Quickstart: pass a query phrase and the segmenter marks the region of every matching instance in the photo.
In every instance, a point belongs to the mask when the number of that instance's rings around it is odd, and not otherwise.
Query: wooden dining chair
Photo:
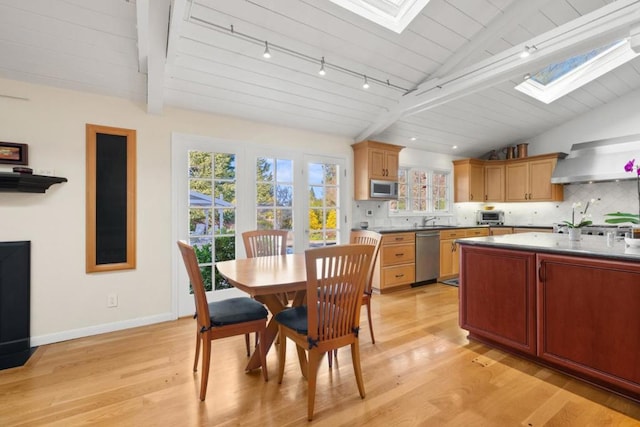
[[[337,245],[305,250],[305,260],[307,279],[307,305],[287,308],[274,316],[278,323],[280,342],[278,350],[279,362],[279,373],[278,380],[281,384],[284,373],[287,338],[291,339],[297,347],[308,352],[308,362],[303,356],[301,362],[306,362],[306,366],[302,366],[308,382],[308,420],[313,419],[317,372],[323,355],[337,348],[350,345],[355,376],[360,396],[365,398],[365,392],[361,369],[358,337],[360,313],[366,278],[373,255],[374,245]]]
[[[245,248],[247,258],[276,255],[286,255],[287,245],[288,230],[250,230],[242,233],[242,236]]]
[[[211,355],[211,341],[237,335],[247,334],[255,332],[258,336],[258,347],[264,380],[268,381],[268,375],[266,367],[266,346],[264,337],[266,332],[266,323],[268,312],[262,304],[248,297],[239,297],[207,303],[203,279],[193,247],[182,241],[177,241],[187,271],[194,295],[196,308],[196,319],[198,328],[197,349],[202,345],[203,351],[200,393],[200,400],[204,401],[206,396]],[[198,364],[194,364],[195,372]]]
[[[354,230],[350,232],[350,244],[367,244],[375,247],[371,264],[368,272],[362,300],[362,304],[366,305],[369,328],[372,344],[375,344],[375,340],[372,321],[371,308],[372,286],[373,276],[375,269],[375,264],[379,251],[382,239],[382,234],[368,230]],[[337,349],[332,353],[328,353],[328,361],[329,367],[332,367],[332,363],[334,356],[337,356]]]

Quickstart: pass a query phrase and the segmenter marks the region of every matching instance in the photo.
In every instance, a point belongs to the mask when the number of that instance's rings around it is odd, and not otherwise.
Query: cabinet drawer
[[[390,265],[403,264],[410,263],[414,263],[415,259],[415,246],[412,242],[411,244],[396,245],[384,246],[381,251],[382,253],[381,262],[383,267]]]
[[[458,229],[454,230],[448,230],[440,231],[440,240],[454,239],[466,237],[466,230],[462,229]]]
[[[404,265],[392,267],[383,268],[384,288],[390,287],[414,283],[415,279],[415,266],[412,264],[408,265]]]
[[[476,228],[472,229],[469,229],[465,230],[465,236],[468,237],[473,237],[488,236],[489,234],[489,229],[487,228]]]
[[[389,245],[407,243],[415,243],[415,233],[411,233],[405,232],[407,233],[396,233],[384,234],[382,240],[382,245]]]

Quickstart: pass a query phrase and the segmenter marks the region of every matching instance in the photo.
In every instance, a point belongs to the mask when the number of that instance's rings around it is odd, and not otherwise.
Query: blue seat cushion
[[[307,335],[308,330],[307,315],[307,306],[297,306],[282,310],[282,311],[275,315],[275,320],[285,326],[296,331],[298,333],[305,335]]]
[[[217,326],[221,326],[257,320],[266,319],[268,314],[267,309],[260,303],[248,297],[238,297],[209,303],[209,311],[212,325]]]

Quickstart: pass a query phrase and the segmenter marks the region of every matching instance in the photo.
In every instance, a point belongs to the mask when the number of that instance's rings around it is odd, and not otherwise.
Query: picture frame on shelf
[[[28,163],[28,145],[22,143],[0,142],[0,164],[27,165]]]

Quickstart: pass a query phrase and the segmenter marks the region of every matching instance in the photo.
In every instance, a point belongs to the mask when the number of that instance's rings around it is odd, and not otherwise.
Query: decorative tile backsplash
[[[585,203],[593,198],[597,199],[596,203],[590,206],[588,211],[594,224],[605,224],[605,214],[618,211],[638,213],[638,201],[637,184],[634,178],[617,182],[602,182],[587,184],[569,184],[564,186],[564,202],[514,203],[491,203],[496,209],[505,210],[505,220],[507,224],[524,225],[549,225],[571,219],[572,206],[574,202],[581,202],[584,208]],[[361,221],[367,221],[370,227],[397,226],[411,225],[421,222],[422,216],[388,216],[388,202],[370,201],[355,201],[353,211],[353,224],[356,228]],[[467,225],[475,225],[475,212],[483,207],[484,203],[455,203],[451,214],[439,216],[436,224]]]

